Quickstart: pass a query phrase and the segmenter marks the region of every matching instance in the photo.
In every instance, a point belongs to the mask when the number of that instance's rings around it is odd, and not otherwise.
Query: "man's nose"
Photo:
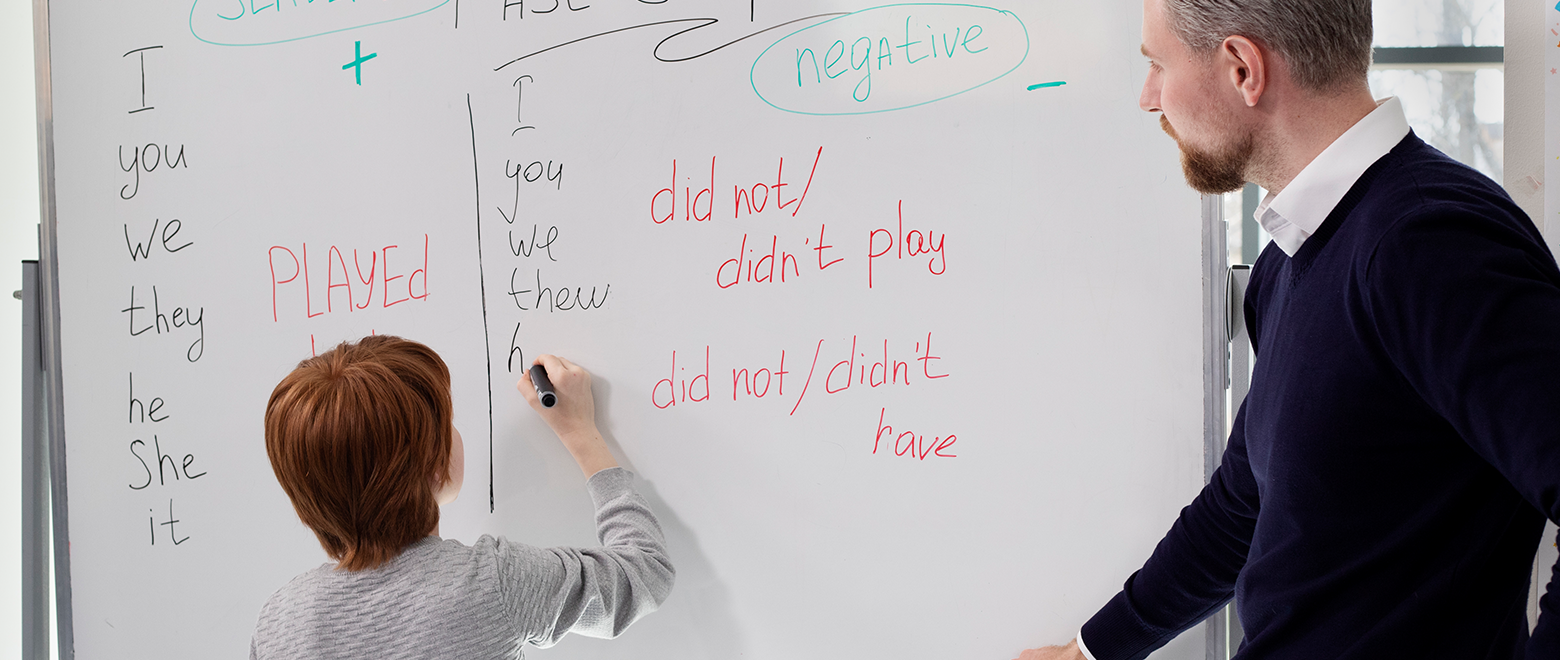
[[[1140,108],[1147,112],[1162,112],[1159,106],[1160,88],[1160,83],[1156,74],[1151,71],[1145,81],[1140,97]]]

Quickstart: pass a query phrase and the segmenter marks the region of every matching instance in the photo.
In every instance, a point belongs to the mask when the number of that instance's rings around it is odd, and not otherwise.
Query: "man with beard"
[[[1531,637],[1525,609],[1531,563],[1546,519],[1560,519],[1560,271],[1534,225],[1495,183],[1428,146],[1408,129],[1398,100],[1374,101],[1367,85],[1372,25],[1370,0],[1145,0],[1143,51],[1151,64],[1140,102],[1179,144],[1189,185],[1209,195],[1233,191],[1249,180],[1271,191],[1255,214],[1274,239],[1255,264],[1244,310],[1257,355],[1250,393],[1240,408],[1220,467],[1144,564],[1066,646],[1025,651],[1022,660],[1142,658],[1235,599],[1245,633],[1238,659],[1560,658],[1560,620],[1553,581]]]

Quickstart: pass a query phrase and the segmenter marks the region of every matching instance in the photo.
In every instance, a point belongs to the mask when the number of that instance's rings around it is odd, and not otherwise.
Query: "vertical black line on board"
[[[495,511],[493,448],[494,443],[491,351],[490,345],[485,290],[485,271],[482,264],[482,256],[480,214],[480,180],[476,147],[474,120],[469,93],[466,98],[472,141],[473,164],[476,219],[476,228],[479,274],[479,288],[481,299],[485,355],[487,374],[486,382],[488,395],[489,440],[489,486],[490,514]]]
[[[460,0],[455,0],[455,16],[454,25],[455,29],[458,29],[459,18]],[[469,101],[469,95],[468,97],[468,103]]]
[[[755,22],[755,10],[756,0],[750,0],[750,22]]]

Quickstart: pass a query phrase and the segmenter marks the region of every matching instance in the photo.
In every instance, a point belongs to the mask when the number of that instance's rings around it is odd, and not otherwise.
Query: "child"
[[[313,530],[332,562],[302,574],[276,592],[262,608],[251,644],[250,658],[520,658],[524,644],[549,647],[570,631],[594,637],[614,637],[665,600],[675,578],[656,517],[632,487],[633,475],[618,467],[595,425],[589,373],[566,360],[545,354],[539,358],[560,397],[555,408],[542,408],[528,382],[518,384],[523,396],[559,437],[584,472],[595,509],[601,548],[538,548],[484,535],[471,546],[438,537],[439,505],[455,500],[463,480],[463,444],[453,427],[448,368],[435,352],[422,344],[390,336],[370,336],[301,362],[273,391],[265,416],[266,449],[275,473],[303,523]]]

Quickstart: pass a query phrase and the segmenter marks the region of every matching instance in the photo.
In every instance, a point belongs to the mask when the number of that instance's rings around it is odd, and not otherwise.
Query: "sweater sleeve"
[[[1390,359],[1424,401],[1459,433],[1471,449],[1502,474],[1526,501],[1552,520],[1560,521],[1560,271],[1532,225],[1494,210],[1444,203],[1422,207],[1417,213],[1398,221],[1377,245],[1365,273],[1365,305]],[[1552,581],[1529,645],[1528,657],[1560,657],[1560,618],[1556,586]]]
[[[1139,660],[1219,609],[1232,597],[1235,580],[1244,564],[1254,532],[1259,506],[1257,488],[1248,463],[1244,431],[1245,405],[1241,405],[1222,462],[1209,483],[1179,517],[1143,567],[1128,578],[1121,591],[1084,625],[1080,635],[1097,660]]]
[[[543,548],[500,541],[497,546],[501,597],[516,620],[526,641],[540,647],[552,646],[569,632],[600,638],[618,637],[631,623],[658,608],[670,593],[675,574],[658,521],[643,498],[632,487],[634,476],[622,468],[611,468],[594,474],[587,484],[595,506],[600,548]]]

